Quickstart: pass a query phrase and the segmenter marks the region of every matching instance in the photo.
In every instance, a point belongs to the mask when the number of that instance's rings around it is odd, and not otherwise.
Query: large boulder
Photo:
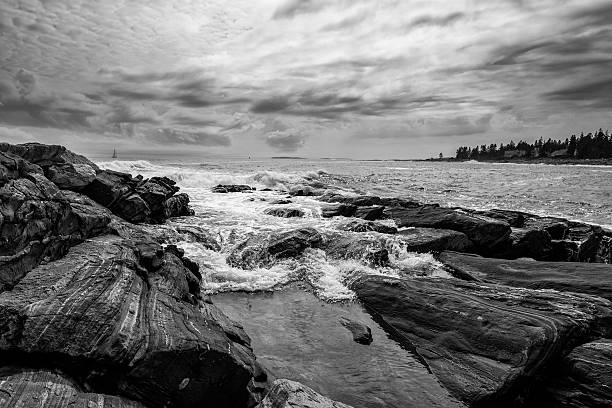
[[[17,367],[2,367],[0,371],[0,407],[37,407],[41,408],[68,407],[126,408],[146,408],[141,404],[132,400],[118,396],[87,392],[84,388],[61,373],[46,369],[37,370]]]
[[[497,257],[512,259],[521,258],[532,258],[538,260],[544,260],[549,259],[552,249],[552,242],[550,234],[546,230],[542,229],[513,228],[506,246],[493,255]]]
[[[329,258],[340,260],[356,260],[373,267],[388,266],[390,261],[389,258],[389,251],[387,247],[387,239],[383,236],[374,236],[369,234],[351,233],[345,233],[341,234],[335,233],[330,233],[326,235],[324,243],[322,247]]]
[[[448,229],[464,233],[475,246],[479,252],[488,253],[507,243],[512,229],[508,223],[491,218],[475,214],[470,214],[460,210],[426,205],[421,207],[408,208],[402,207],[387,208],[384,213],[394,220],[398,227],[420,227],[440,229]]]
[[[437,252],[445,250],[468,252],[473,249],[473,244],[464,233],[445,229],[421,228],[408,228],[399,231],[398,236],[404,244],[408,251],[419,252]]]
[[[342,231],[359,232],[375,232],[387,234],[395,234],[398,232],[397,228],[383,224],[379,222],[373,221],[361,220],[351,220],[338,225],[337,228]]]
[[[214,193],[224,193],[247,192],[251,192],[257,189],[254,189],[256,188],[246,185],[217,185],[210,190]]]
[[[190,199],[186,193],[180,193],[169,198],[165,201],[163,205],[164,209],[164,214],[165,218],[169,218],[183,216],[191,216],[195,214],[194,210],[189,207],[189,203]]]
[[[612,327],[612,303],[606,299],[580,294],[533,290],[450,279],[421,278],[417,279],[402,279],[379,276],[368,276],[357,279],[351,286],[359,298],[375,316],[383,321],[390,334],[407,347],[414,350],[450,393],[470,406],[492,406],[521,405],[539,379],[548,375],[547,369],[576,346],[596,337],[605,337]]]
[[[260,266],[265,266],[273,264],[276,260],[296,257],[301,255],[308,248],[317,248],[321,246],[323,242],[323,238],[319,232],[311,228],[302,228],[277,232],[264,233],[252,236],[239,243],[235,246],[227,257],[227,263],[232,266],[247,269],[251,269]]]
[[[284,218],[291,218],[302,217],[305,215],[304,211],[298,208],[284,207],[279,207],[275,208],[269,208],[264,210],[264,214],[277,217]]]
[[[252,398],[247,388],[252,379],[256,364],[247,336],[242,329],[211,304],[198,301],[199,285],[193,285],[194,277],[173,250],[165,251],[153,243],[132,241],[104,235],[74,247],[60,260],[39,266],[26,275],[11,291],[0,294],[0,352],[4,358],[2,364],[15,366],[34,361],[40,366],[53,367],[66,373],[80,385],[99,393],[125,396],[150,408],[163,407],[244,407]]]
[[[612,300],[612,265],[602,264],[592,264],[569,262],[541,262],[530,260],[508,260],[488,258],[472,255],[453,252],[442,252],[437,259],[453,270],[454,274],[464,279],[499,283],[507,285],[532,289],[551,289],[583,293],[600,296]]]
[[[544,406],[570,408],[597,408],[610,406],[612,399],[612,339],[599,339],[575,348],[570,354],[563,359],[555,376],[550,379],[540,395],[532,401],[533,406]]]
[[[49,180],[55,183],[59,188],[68,190],[81,191],[95,179],[96,175],[96,171],[90,166],[86,164],[62,164],[58,165],[52,165],[48,167],[45,173]]]
[[[310,388],[300,383],[284,379],[275,380],[272,387],[266,396],[256,408],[351,408],[350,406],[334,401],[319,394]]]

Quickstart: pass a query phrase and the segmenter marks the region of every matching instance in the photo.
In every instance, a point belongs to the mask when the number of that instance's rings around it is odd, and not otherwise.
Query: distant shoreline
[[[561,165],[612,165],[612,158],[598,159],[585,159],[563,158],[545,158],[523,159],[506,159],[484,160],[473,160],[450,158],[431,158],[429,159],[414,160],[414,161],[425,162],[463,162],[474,161],[482,163],[500,163],[523,164],[538,164]]]

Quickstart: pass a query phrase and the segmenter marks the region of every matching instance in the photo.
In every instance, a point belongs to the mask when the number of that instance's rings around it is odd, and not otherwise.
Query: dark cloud
[[[200,131],[185,131],[174,129],[163,128],[149,131],[144,134],[147,140],[155,143],[167,145],[178,144],[205,146],[209,147],[220,146],[231,146],[231,139],[228,135],[208,133]]]
[[[308,13],[317,11],[321,9],[324,5],[320,2],[315,1],[311,0],[287,0],[284,4],[277,8],[272,18],[275,19],[292,18],[298,14]]]
[[[266,99],[258,101],[253,104],[251,108],[251,112],[256,113],[276,113],[284,111],[289,108],[290,104],[288,99],[284,97],[273,97],[275,98]]]
[[[594,81],[585,82],[580,84],[570,86],[547,93],[546,96],[549,100],[558,101],[569,101],[598,108],[612,108],[612,76]]]
[[[302,147],[305,143],[305,137],[299,134],[293,128],[292,130],[278,131],[271,132],[267,134],[265,140],[266,144],[272,147],[276,150],[284,152],[292,152],[297,150]]]
[[[406,25],[405,29],[409,30],[425,26],[435,26],[442,27],[450,25],[464,18],[465,18],[465,14],[460,12],[456,12],[443,16],[435,16],[427,15],[416,18]]]

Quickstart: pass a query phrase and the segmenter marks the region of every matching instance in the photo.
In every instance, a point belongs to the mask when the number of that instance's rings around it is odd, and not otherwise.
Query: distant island
[[[585,134],[583,133],[579,136],[574,135],[564,140],[557,140],[549,139],[545,141],[541,138],[532,144],[521,140],[516,144],[512,141],[506,145],[502,144],[494,144],[471,147],[463,146],[458,148],[454,158],[443,158],[441,153],[439,158],[428,160],[433,161],[465,161],[470,160],[504,162],[529,162],[534,161],[555,164],[578,164],[586,161],[590,164],[612,164],[612,135],[600,128],[597,132]]]

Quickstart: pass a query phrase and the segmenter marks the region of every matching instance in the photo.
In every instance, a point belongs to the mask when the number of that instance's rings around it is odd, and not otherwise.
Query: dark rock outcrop
[[[279,200],[275,200],[271,202],[270,203],[270,204],[275,205],[282,205],[291,204],[292,202],[291,200],[287,199],[277,199]]]
[[[253,235],[235,246],[227,258],[227,263],[232,266],[247,269],[251,269],[258,266],[272,264],[275,260],[300,256],[306,248],[317,248],[321,246],[323,242],[323,238],[319,232],[311,228],[301,228],[299,229]]]
[[[612,339],[599,339],[575,348],[570,354],[563,359],[556,374],[548,383],[539,396],[532,401],[533,406],[545,406],[565,408],[598,408],[610,406],[612,399]]]
[[[552,242],[550,234],[546,230],[541,229],[512,228],[512,230],[506,248],[499,250],[495,255],[498,257],[511,259],[522,258],[532,258],[538,260],[544,260],[549,259],[552,249]]]
[[[87,392],[74,381],[60,373],[49,370],[43,370],[25,369],[17,367],[2,367],[0,371],[0,407],[37,407],[44,408],[77,407],[124,408],[145,408],[142,404],[126,398],[110,395]]]
[[[464,279],[500,283],[505,285],[535,289],[551,289],[596,295],[612,300],[612,265],[602,264],[592,264],[568,262],[539,262],[531,260],[507,260],[481,257],[476,255],[465,254],[453,252],[442,252],[438,257],[441,262],[452,269],[457,276]]]
[[[384,218],[384,212],[385,206],[360,206],[355,210],[354,217],[372,221],[377,220]]]
[[[164,217],[169,218],[183,216],[191,216],[195,214],[194,210],[189,207],[189,196],[185,193],[181,193],[168,198],[163,205]]]
[[[211,191],[214,193],[226,193],[247,192],[251,192],[255,190],[256,190],[256,188],[246,185],[221,185],[221,184],[212,188]]]
[[[297,208],[291,208],[285,207],[287,208],[269,208],[264,210],[264,214],[283,218],[289,218],[302,217],[306,214],[301,209]]]
[[[330,233],[325,238],[323,248],[328,257],[338,260],[357,260],[373,267],[386,266],[389,264],[389,254],[386,239],[357,233],[346,233],[342,234]]]
[[[343,223],[338,226],[338,229],[343,231],[358,232],[375,232],[387,234],[395,234],[398,232],[397,228],[383,224],[379,222],[362,220],[353,220]]]
[[[340,323],[351,332],[354,341],[360,344],[368,345],[372,343],[373,340],[371,330],[368,326],[363,323],[355,321],[345,318],[341,318]]]
[[[297,382],[284,379],[275,380],[270,391],[256,408],[351,408],[350,406],[334,401],[317,393],[309,387]]]
[[[350,204],[337,204],[331,205],[326,206],[321,209],[321,216],[324,218],[330,218],[339,216],[348,217],[352,217],[355,213],[357,209],[357,206]]]
[[[357,280],[352,286],[358,297],[375,317],[381,320],[393,336],[407,347],[414,349],[450,393],[470,406],[515,406],[524,401],[540,377],[547,377],[547,369],[576,346],[597,337],[605,337],[612,327],[612,303],[601,298],[580,294],[520,289],[496,285],[469,282],[453,279],[401,279],[378,276],[367,276]]]
[[[445,250],[459,251],[463,251],[467,252],[473,250],[473,244],[465,234],[456,231],[443,229],[421,228],[410,228],[399,231],[398,236],[406,246],[407,251],[420,252],[437,252]]]
[[[64,371],[79,384],[103,394],[121,395],[139,402],[148,407],[244,407],[250,399],[247,387],[254,373],[255,361],[246,334],[211,304],[197,302],[200,287],[192,282],[197,279],[173,250],[165,251],[154,244],[104,236],[76,246],[62,259],[36,268],[26,275],[11,291],[0,294],[0,352],[3,364],[11,366],[51,366]]]
[[[448,229],[464,233],[475,246],[478,251],[484,253],[489,253],[506,244],[512,231],[510,225],[505,222],[479,215],[471,214],[459,210],[428,205],[421,206],[423,207],[407,208],[398,207],[385,209],[385,214],[394,220],[399,228],[406,227],[420,227],[440,229]]]

